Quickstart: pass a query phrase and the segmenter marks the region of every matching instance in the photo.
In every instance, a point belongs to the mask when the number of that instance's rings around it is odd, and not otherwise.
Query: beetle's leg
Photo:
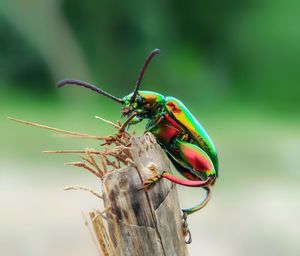
[[[143,189],[148,189],[154,184],[162,178],[163,177],[159,174],[155,175],[155,174],[149,178],[145,180],[144,179],[143,185]]]
[[[173,146],[170,151],[171,156],[177,156],[172,158],[172,162],[174,162],[177,169],[180,172],[188,179],[181,179],[169,173],[163,173],[163,177],[168,179],[178,184],[186,186],[197,187],[203,187],[206,191],[206,196],[204,200],[199,204],[191,208],[182,210],[188,215],[193,213],[203,208],[207,204],[211,197],[211,187],[214,182],[216,177],[216,173],[212,162],[206,152],[196,145],[179,139],[176,139]],[[206,179],[200,180],[200,177],[206,177]]]
[[[198,146],[188,142],[176,139],[173,146],[174,151],[171,149],[169,153],[180,156],[179,160],[176,158],[173,159],[180,162],[180,164],[176,165],[179,172],[181,172],[180,166],[184,165],[189,167],[188,169],[183,167],[184,171],[192,170],[191,173],[196,178],[190,179],[182,179],[170,173],[164,172],[159,178],[157,175],[145,181],[148,188],[152,183],[157,181],[162,177],[167,179],[177,184],[185,186],[194,187],[205,187],[212,183],[215,179],[215,171],[212,163],[210,159],[206,153]],[[196,177],[200,177],[202,176],[206,177],[206,179],[202,180]]]
[[[140,116],[136,116],[132,118],[130,122],[129,122],[127,126],[126,131],[130,131],[129,130],[131,126],[136,124],[144,120],[142,119],[144,118],[138,117]]]
[[[155,127],[156,127],[165,119],[166,115],[165,113],[162,113],[160,117],[156,120],[149,122],[146,124],[146,131],[150,131]]]
[[[142,189],[147,189],[151,187],[156,182],[161,179],[162,175],[161,174],[158,170],[156,165],[155,164],[151,164],[148,168],[151,172],[152,174],[148,179],[144,180]]]
[[[177,184],[190,187],[204,187],[210,184],[213,180],[213,178],[211,177],[206,178],[208,179],[202,180],[187,180],[181,179],[170,173],[166,173],[166,172],[161,175],[162,177],[167,179]]]
[[[194,207],[186,209],[182,209],[183,214],[182,216],[183,234],[186,237],[188,237],[186,241],[185,242],[186,244],[190,244],[192,242],[192,238],[191,233],[188,226],[187,217],[188,215],[193,213],[201,209],[207,204],[211,197],[211,186],[207,186],[209,187],[204,187],[204,188],[207,192],[206,198],[199,204]]]
[[[179,139],[175,139],[172,146],[167,152],[172,156],[172,162],[175,162],[175,165],[178,171],[184,173],[182,174],[189,179],[182,179],[175,176],[170,173],[164,173],[163,177],[168,179],[180,185],[194,187],[205,187],[212,183],[215,179],[215,170],[212,162],[206,152],[196,145]],[[202,177],[202,179],[199,178]]]
[[[184,214],[189,215],[203,208],[209,201],[211,197],[211,186],[207,186],[209,187],[204,187],[204,189],[205,189],[207,193],[205,198],[202,202],[195,206],[190,208],[184,209],[182,209],[183,213],[186,213]]]
[[[134,112],[124,123],[122,127],[121,127],[119,131],[121,132],[125,131],[126,127],[130,124],[135,117],[137,117],[138,113],[136,112]]]
[[[192,238],[191,233],[188,226],[187,219],[187,213],[183,211],[182,220],[183,229],[183,233],[184,237],[188,236],[188,238],[185,242],[186,244],[190,244],[192,242]]]
[[[165,178],[177,184],[185,186],[194,187],[204,187],[209,185],[214,179],[211,177],[208,178],[204,180],[184,180],[177,177],[170,173],[164,172],[162,174],[156,173],[158,174],[153,174],[151,177],[144,181],[144,188],[148,188],[156,182],[162,178]]]

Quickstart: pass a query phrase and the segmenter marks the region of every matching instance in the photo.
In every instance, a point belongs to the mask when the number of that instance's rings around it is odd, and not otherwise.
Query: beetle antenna
[[[160,50],[161,49],[154,49],[147,58],[143,65],[138,77],[135,88],[133,94],[131,98],[131,102],[133,102],[134,101],[136,97],[142,80],[146,69],[147,69],[147,67],[150,62],[155,55],[159,54]]]
[[[61,80],[57,83],[57,87],[60,88],[66,85],[76,85],[84,87],[92,90],[109,98],[113,100],[122,104],[125,102],[121,99],[114,96],[99,88],[94,85],[88,83],[83,81],[71,79],[63,79],[65,80]]]

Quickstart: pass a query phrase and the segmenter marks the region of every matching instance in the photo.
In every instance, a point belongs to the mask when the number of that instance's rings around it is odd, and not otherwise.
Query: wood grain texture
[[[107,230],[103,230],[104,233],[108,233],[111,244],[109,247],[114,249],[112,255],[121,256],[157,256],[161,255],[168,256],[184,256],[188,255],[187,248],[184,239],[182,227],[181,210],[179,206],[176,188],[169,180],[161,179],[147,190],[143,189],[143,181],[151,176],[157,171],[161,173],[164,171],[170,171],[170,163],[165,153],[156,142],[151,133],[147,133],[140,138],[132,137],[131,141],[131,145],[129,149],[133,162],[133,166],[127,166],[106,175],[103,181],[103,193],[104,203],[108,210],[106,212]]]

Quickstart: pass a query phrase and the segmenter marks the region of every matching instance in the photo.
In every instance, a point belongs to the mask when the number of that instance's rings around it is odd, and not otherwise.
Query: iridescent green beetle
[[[211,195],[211,188],[218,176],[218,159],[216,150],[210,138],[206,132],[196,119],[182,102],[173,97],[165,97],[158,93],[150,91],[139,91],[140,85],[146,69],[149,63],[154,56],[160,52],[157,48],[150,53],[143,66],[138,77],[134,91],[130,94],[122,99],[114,96],[91,84],[78,80],[66,79],[58,82],[58,88],[68,84],[73,84],[85,87],[104,95],[123,105],[121,112],[123,116],[129,117],[126,123],[129,126],[140,122],[147,118],[146,130],[152,133],[156,138],[158,142],[166,151],[169,158],[177,169],[186,179],[181,179],[169,173],[164,173],[159,177],[152,177],[143,185],[147,186],[155,182],[162,177],[181,185],[195,187],[203,187],[207,192],[205,199],[200,203],[194,207],[182,210],[185,216],[193,213],[199,210],[205,206],[209,200]]]

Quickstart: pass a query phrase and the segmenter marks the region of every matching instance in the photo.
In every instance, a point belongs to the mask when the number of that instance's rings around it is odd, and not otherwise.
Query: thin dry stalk
[[[93,174],[97,177],[101,179],[101,181],[103,177],[93,169],[86,164],[82,162],[67,162],[69,163],[65,163],[65,165],[69,165],[77,167],[81,167],[87,170]]]
[[[95,196],[100,199],[103,199],[102,195],[101,195],[93,190],[88,188],[77,185],[72,185],[74,186],[68,186],[63,189],[67,191],[70,190],[81,190],[89,192]]]
[[[47,151],[43,151],[43,153],[56,154],[86,154],[86,151],[82,150],[45,150]],[[103,154],[102,152],[98,151],[92,151],[94,152],[90,152],[94,154],[99,154],[99,155]]]
[[[53,131],[62,133],[72,135],[78,137],[92,139],[101,140],[105,139],[105,137],[101,137],[93,135],[91,135],[83,133],[76,132],[70,131],[65,130],[52,127],[35,123],[26,121],[23,120],[10,117],[6,117],[10,120],[24,124],[32,126],[37,127],[44,129],[52,130]]]
[[[111,125],[117,129],[120,129],[122,127],[120,126],[119,125],[114,123],[99,116],[95,116],[95,118],[100,120]]]
[[[106,256],[111,256],[116,255],[112,246],[112,242],[110,240],[106,230],[105,225],[101,216],[96,212],[90,212],[89,214],[91,221],[92,219],[92,223],[97,239],[97,240],[100,246],[102,253],[101,255]]]
[[[95,235],[91,228],[91,226],[90,226],[87,218],[84,213],[83,211],[82,213],[82,217],[83,215],[85,225],[87,228],[92,239],[92,240],[96,247],[99,253],[100,256],[102,252],[101,251],[100,245],[99,244],[96,239]]]

